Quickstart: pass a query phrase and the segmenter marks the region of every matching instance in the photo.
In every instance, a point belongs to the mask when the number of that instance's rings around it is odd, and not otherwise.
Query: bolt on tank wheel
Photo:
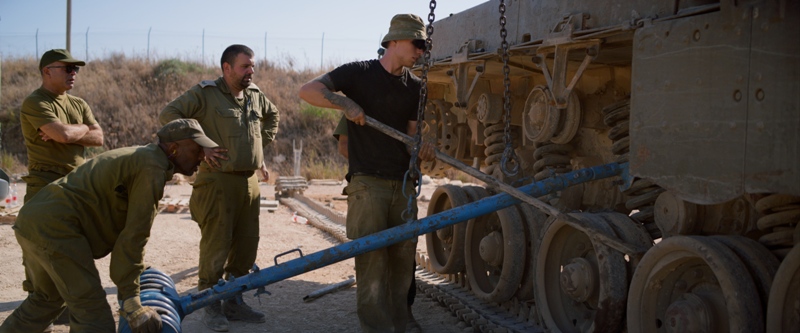
[[[436,231],[431,233],[426,234],[426,240],[427,250],[430,258],[432,269],[436,272],[442,274],[453,274],[464,270],[464,246],[466,230],[466,222],[462,222]],[[445,211],[458,206],[468,203],[469,199],[461,187],[449,185],[439,186],[432,195],[428,208],[428,216]]]
[[[633,276],[630,287],[627,306],[627,328],[631,332],[763,332],[764,328],[761,304],[756,287],[745,266],[735,253],[722,243],[710,237],[694,236],[674,236],[665,239],[651,248],[640,261]]]
[[[525,236],[521,218],[516,208],[512,206],[477,218],[468,222],[466,234],[465,257],[467,274],[473,294],[478,298],[488,302],[502,302],[511,298],[519,287],[524,267],[523,263],[525,259]]]
[[[551,218],[546,225],[540,241],[536,265],[536,302],[545,325],[552,331],[567,332],[619,332],[622,328],[622,320],[624,316],[627,284],[627,264],[622,254],[599,242],[593,242],[588,234],[569,226],[563,219]],[[577,213],[568,215],[590,224],[607,236],[616,237],[612,227],[602,218],[596,214]]]
[[[767,306],[766,327],[766,332],[800,332],[800,245],[795,245],[791,251],[787,254],[777,271],[773,281],[769,296],[769,301]]]

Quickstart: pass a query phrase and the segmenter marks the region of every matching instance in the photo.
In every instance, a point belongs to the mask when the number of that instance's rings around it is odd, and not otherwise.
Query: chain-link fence
[[[154,60],[173,58],[202,63],[208,65],[218,65],[221,52],[230,44],[245,44],[254,50],[258,60],[268,60],[272,63],[300,69],[316,69],[332,67],[349,61],[375,58],[381,36],[377,34],[373,40],[343,37],[323,33],[318,36],[293,36],[289,33],[276,33],[248,31],[240,35],[225,35],[206,30],[191,32],[180,32],[147,28],[139,30],[94,30],[90,27],[81,32],[72,31],[70,50],[74,57],[87,60],[106,58],[115,54]],[[31,57],[36,59],[47,50],[57,48],[65,48],[65,34],[37,30],[24,33],[0,33],[0,54],[6,57]]]

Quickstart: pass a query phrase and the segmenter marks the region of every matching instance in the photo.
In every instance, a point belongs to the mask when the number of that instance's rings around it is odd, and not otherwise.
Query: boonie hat
[[[85,66],[85,62],[83,61],[72,58],[70,52],[64,49],[53,49],[44,53],[40,61],[39,68],[40,71],[46,66],[55,62],[60,61],[65,63],[74,64],[80,66]]]
[[[163,126],[157,133],[160,142],[165,143],[174,142],[186,139],[191,139],[202,147],[211,148],[220,146],[205,135],[203,130],[199,123],[194,119],[176,119]]]
[[[384,48],[389,41],[400,40],[425,40],[427,37],[425,30],[425,25],[423,21],[419,16],[412,14],[398,14],[393,17],[391,21],[389,31],[382,40],[381,44]]]

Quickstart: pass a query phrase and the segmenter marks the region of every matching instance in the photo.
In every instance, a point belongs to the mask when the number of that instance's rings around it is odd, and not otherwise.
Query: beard
[[[235,89],[236,90],[244,90],[249,86],[252,81],[252,74],[247,74],[238,79],[234,77],[232,77],[229,84],[230,84],[231,88]]]
[[[248,75],[243,76],[241,80],[239,80],[239,83],[240,87],[242,90],[248,87],[252,81],[252,74],[248,74]]]

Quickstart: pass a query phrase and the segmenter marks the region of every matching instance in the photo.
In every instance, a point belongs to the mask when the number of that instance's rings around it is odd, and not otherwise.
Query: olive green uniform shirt
[[[222,172],[252,171],[260,168],[263,162],[263,147],[273,141],[278,130],[279,116],[277,107],[269,101],[256,85],[252,84],[244,91],[244,99],[240,102],[232,96],[229,88],[222,77],[213,81],[207,80],[192,88],[171,102],[161,111],[160,120],[162,124],[181,118],[192,118],[198,120],[207,136],[222,147],[228,149],[229,160],[219,160]],[[206,170],[210,167],[203,161],[200,170]]]
[[[65,124],[81,124],[92,125],[97,124],[89,106],[83,99],[68,94],[58,95],[52,93],[43,88],[39,88],[29,95],[23,102],[20,117],[21,127],[28,153],[28,166],[30,170],[53,171],[62,174],[67,173],[85,161],[85,146],[78,144],[68,144],[56,142],[55,140],[43,141],[38,133],[39,128],[49,123],[58,122]]]
[[[47,251],[57,251],[68,256],[79,251],[86,251],[85,245],[87,241],[94,259],[99,259],[111,253],[110,277],[117,286],[119,299],[124,300],[139,294],[139,276],[144,269],[144,248],[149,238],[151,228],[166,182],[172,178],[174,166],[156,143],[145,146],[115,149],[96,156],[64,177],[46,186],[30,201],[25,203],[19,213],[14,227],[19,235],[43,247]]]

